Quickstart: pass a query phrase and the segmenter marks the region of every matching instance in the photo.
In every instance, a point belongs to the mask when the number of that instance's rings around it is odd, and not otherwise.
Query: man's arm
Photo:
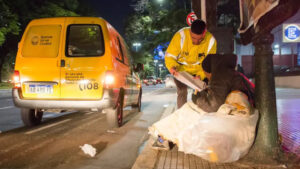
[[[176,73],[176,69],[180,66],[177,61],[177,58],[181,51],[180,42],[181,38],[179,33],[177,32],[173,37],[167,49],[165,56],[165,64],[167,68],[170,72],[172,74]]]

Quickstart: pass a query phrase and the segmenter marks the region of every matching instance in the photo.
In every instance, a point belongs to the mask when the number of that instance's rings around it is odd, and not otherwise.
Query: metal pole
[[[201,18],[205,23],[206,21],[206,0],[201,0]]]
[[[269,164],[275,161],[279,154],[278,128],[277,117],[275,87],[273,67],[273,53],[271,45],[274,39],[274,37],[269,31],[254,40],[255,52],[254,56],[255,60],[255,101],[256,107],[259,111],[260,117],[257,128],[257,136],[254,145],[245,159],[252,161],[258,164]]]

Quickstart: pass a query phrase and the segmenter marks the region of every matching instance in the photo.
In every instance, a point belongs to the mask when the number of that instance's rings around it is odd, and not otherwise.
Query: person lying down
[[[258,117],[258,113],[254,108],[254,85],[250,82],[241,74],[234,70],[234,66],[236,62],[236,55],[216,55],[208,55],[203,62],[203,68],[206,73],[209,80],[209,87],[192,96],[192,102],[188,102],[184,106],[165,118],[155,123],[149,128],[149,132],[156,140],[152,148],[164,150],[168,150],[170,143],[176,144],[179,151],[189,154],[193,154],[213,162],[230,162],[238,160],[248,152],[255,138],[255,130]]]

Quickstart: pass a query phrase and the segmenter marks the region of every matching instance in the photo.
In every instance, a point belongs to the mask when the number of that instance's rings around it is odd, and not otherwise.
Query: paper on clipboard
[[[195,79],[193,76],[186,72],[178,72],[174,77],[181,82],[185,84],[193,89],[200,91],[206,88],[206,83],[203,81],[199,79]]]

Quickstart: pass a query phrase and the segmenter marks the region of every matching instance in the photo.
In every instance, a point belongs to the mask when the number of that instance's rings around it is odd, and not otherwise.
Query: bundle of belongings
[[[211,73],[211,77],[207,88],[192,96],[193,102],[189,102],[173,113],[165,118],[155,123],[149,128],[149,132],[153,137],[157,138],[157,142],[161,143],[164,148],[168,149],[168,143],[171,142],[177,145],[179,151],[189,154],[193,154],[207,160],[214,162],[231,162],[236,161],[247,154],[255,138],[255,131],[258,118],[258,112],[254,107],[254,85],[245,77],[234,70],[234,66],[236,62],[236,55],[214,55],[208,56],[203,62],[203,68],[207,73]],[[208,63],[212,66],[208,68],[204,65]],[[209,59],[209,62],[204,62]]]

